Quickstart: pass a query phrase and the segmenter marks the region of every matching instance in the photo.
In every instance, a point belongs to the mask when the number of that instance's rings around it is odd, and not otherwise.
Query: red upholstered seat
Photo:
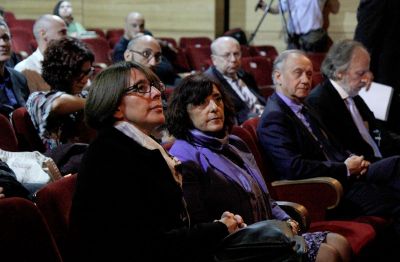
[[[44,218],[35,204],[28,200],[21,198],[13,197],[0,200],[0,239],[1,261],[43,261],[61,262],[62,260],[57,247]]]
[[[272,62],[273,62],[278,55],[278,52],[275,46],[269,45],[251,45],[250,48],[251,54],[254,56],[262,56],[270,58]]]
[[[266,57],[261,56],[258,56],[254,57],[243,57],[242,60],[242,66],[243,70],[249,73],[253,76],[256,81],[256,82],[259,87],[264,86],[272,85],[272,64],[271,59]]]
[[[86,43],[88,47],[93,53],[95,57],[94,65],[104,68],[111,64],[111,55],[112,51],[110,48],[109,44],[105,38],[99,37],[95,37],[97,38],[92,38],[82,39],[82,41]]]
[[[44,216],[47,222],[62,255],[64,257],[66,256],[67,232],[69,221],[69,214],[72,203],[73,194],[74,194],[77,176],[76,174],[64,177],[61,179],[47,185],[41,189],[36,193],[35,200],[38,207]]]
[[[212,64],[211,59],[211,50],[209,46],[201,46],[197,47],[193,46],[190,46],[186,48],[186,55],[188,59],[191,69],[197,71],[205,71]]]
[[[11,123],[8,118],[4,115],[0,113],[0,149],[2,149],[8,151],[18,151],[18,143],[17,138]]]
[[[179,43],[180,41],[180,47],[183,48],[187,48],[191,46],[196,47],[202,47],[206,46],[208,47],[210,46],[212,41],[211,40],[209,37],[181,37]]]
[[[20,151],[34,151],[45,152],[46,148],[38,134],[38,133],[33,124],[29,114],[25,107],[21,107],[13,111],[12,116],[12,122],[18,141],[18,147]]]
[[[338,221],[332,220],[330,221],[326,221],[312,222],[309,229],[309,232],[324,231],[329,231],[337,233],[343,235],[347,239],[351,246],[354,254],[359,254],[363,251],[362,249],[369,245],[371,241],[375,238],[376,234],[374,228],[368,224],[349,221]]]
[[[124,33],[124,29],[122,28],[115,28],[113,29],[108,29],[106,32],[106,38],[109,39],[116,37],[116,38],[120,38]]]

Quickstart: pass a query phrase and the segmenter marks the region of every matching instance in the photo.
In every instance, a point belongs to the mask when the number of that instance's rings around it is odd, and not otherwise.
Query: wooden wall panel
[[[125,16],[132,11],[142,12],[146,19],[146,28],[153,32],[155,36],[172,37],[178,40],[182,36],[206,36],[213,38],[221,30],[219,22],[223,12],[219,0],[120,0],[71,0],[74,10],[74,17],[86,27],[98,27],[105,30],[109,28],[123,28]],[[261,11],[254,12],[254,8],[258,0],[230,0],[230,28],[241,27],[246,33],[248,38],[253,33],[263,14]],[[356,24],[356,10],[359,1],[348,1],[342,0],[339,15],[331,15],[330,35],[336,40],[344,38],[352,38]],[[2,0],[0,5],[13,12],[17,18],[30,18],[35,19],[45,13],[51,13],[57,0]],[[252,44],[271,44],[276,46],[280,51],[285,49],[281,21],[280,16],[268,14],[261,26]]]

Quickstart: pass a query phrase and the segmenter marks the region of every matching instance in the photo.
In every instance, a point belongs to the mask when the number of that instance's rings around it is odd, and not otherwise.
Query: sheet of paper
[[[359,93],[359,94],[363,99],[374,114],[377,119],[385,121],[387,120],[393,93],[393,87],[374,82],[373,81],[370,88],[367,92],[364,87]]]

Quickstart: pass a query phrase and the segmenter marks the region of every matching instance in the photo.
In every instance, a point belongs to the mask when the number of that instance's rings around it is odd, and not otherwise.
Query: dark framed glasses
[[[142,94],[146,94],[151,92],[152,88],[154,88],[161,92],[162,93],[166,90],[165,85],[161,82],[154,82],[150,83],[140,82],[126,88],[125,93],[126,94],[131,94],[135,93]]]
[[[129,49],[129,51],[140,55],[149,61],[154,57],[154,59],[157,64],[160,63],[162,58],[162,54],[160,52],[156,53],[152,53],[154,52],[150,49],[146,49],[143,51],[138,51]]]

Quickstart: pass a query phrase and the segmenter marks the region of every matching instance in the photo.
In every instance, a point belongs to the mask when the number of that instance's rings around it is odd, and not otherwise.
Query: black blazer
[[[19,72],[11,68],[5,66],[4,70],[7,70],[10,76],[13,91],[15,95],[17,102],[18,106],[17,104],[16,108],[19,107],[25,106],[25,105],[30,93],[25,76]],[[11,113],[14,110],[7,106],[8,102],[5,97],[0,97],[0,112],[7,114]]]
[[[212,66],[203,73],[213,81],[221,85],[224,89],[227,94],[231,99],[233,103],[235,110],[237,114],[237,120],[239,125],[249,118],[250,109],[245,102],[241,100],[241,99],[226,80],[221,73],[217,70],[215,66]],[[241,70],[238,73],[238,77],[245,83],[250,90],[258,99],[261,104],[265,105],[266,101],[264,97],[260,93],[257,85],[255,80],[252,75]]]
[[[334,136],[336,140],[344,147],[353,153],[359,155],[364,155],[365,158],[371,161],[376,160],[372,147],[363,139],[344,101],[328,79],[325,80],[315,88],[314,88],[306,100],[309,105],[313,107],[315,111],[319,114],[323,123]],[[372,137],[374,138],[376,133],[380,133],[381,139],[381,151],[384,156],[399,154],[400,152],[400,138],[390,134],[380,126],[373,113],[361,97],[357,95],[353,99],[358,110],[364,121],[368,123],[369,131]]]
[[[319,146],[306,127],[275,92],[268,100],[257,129],[257,134],[268,161],[269,165],[273,167],[274,174],[278,176],[272,179],[276,180],[285,179],[302,179],[323,176],[328,176],[338,179],[342,184],[347,184],[347,170],[346,166],[343,162],[347,157],[346,153],[337,147],[338,154],[341,154],[343,159],[337,162],[328,161]],[[310,113],[315,121],[319,121],[318,117],[310,109]]]
[[[164,159],[159,150],[148,150],[115,128],[108,128],[99,132],[99,136],[91,144],[82,160],[70,215],[70,249],[73,255],[71,261],[83,260],[92,261],[160,261],[168,259],[172,261],[202,261],[211,254],[213,249],[221,239],[228,234],[227,227],[221,223],[214,223],[200,224],[189,229],[183,219],[184,212],[181,189],[174,180]]]

